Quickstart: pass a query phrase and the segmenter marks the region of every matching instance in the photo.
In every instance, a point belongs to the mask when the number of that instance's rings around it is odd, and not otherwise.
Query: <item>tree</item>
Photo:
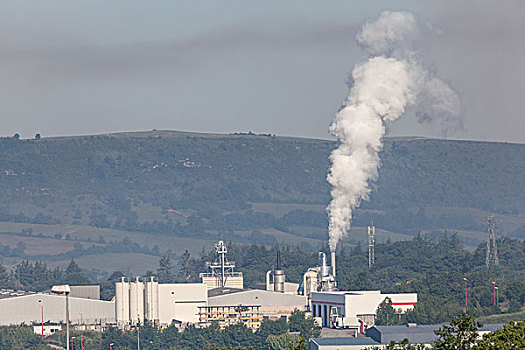
[[[450,325],[445,325],[434,332],[438,337],[434,344],[434,350],[470,350],[475,343],[478,337],[477,329],[483,325],[476,321],[475,318],[467,314],[463,314],[456,317],[450,322]]]
[[[477,342],[477,344],[472,348],[475,350],[516,350],[525,349],[525,321],[515,322],[511,321],[503,326],[504,327],[484,335],[483,340]]]
[[[7,349],[18,350],[29,349],[42,350],[49,349],[44,343],[39,335],[35,334],[34,333],[30,326],[24,325],[13,325],[9,326],[0,326],[0,349]]]
[[[159,262],[159,266],[157,270],[157,274],[159,281],[164,282],[171,282],[175,279],[171,271],[173,268],[170,257],[168,254],[164,254],[160,257]]]
[[[522,307],[525,302],[525,282],[516,280],[509,283],[506,289],[505,293],[509,301],[509,311],[514,312],[520,311]]]
[[[267,344],[268,342],[268,348],[271,350],[284,350],[288,349],[290,343],[293,343],[295,345],[299,343],[299,337],[295,335],[288,333],[283,333],[279,335],[269,335],[266,339]]]
[[[179,277],[183,280],[189,280],[191,277],[191,256],[188,250],[186,249],[182,255],[181,258],[181,266],[179,270]]]
[[[393,308],[391,298],[386,297],[376,310],[376,317],[375,324],[380,325],[388,325],[397,324],[398,320],[396,317],[395,309]]]
[[[90,282],[89,278],[87,276],[73,259],[72,259],[69,264],[65,271],[65,282],[69,284],[89,284]]]
[[[295,309],[289,317],[288,325],[290,332],[299,332],[301,336],[306,338],[317,337],[321,334],[321,330],[314,319],[310,317],[306,317],[305,312]]]
[[[5,287],[7,287],[7,285],[9,281],[9,274],[5,267],[1,264],[0,265],[0,286]]]
[[[288,350],[307,350],[308,348],[307,338],[305,337],[301,337],[299,340],[299,342],[290,342],[288,345]]]
[[[413,344],[409,343],[408,339],[404,339],[403,341],[397,342],[391,341],[384,349],[388,350],[422,350],[426,349],[426,346],[422,344]],[[379,347],[375,346],[370,349],[371,350],[378,350],[383,349]]]

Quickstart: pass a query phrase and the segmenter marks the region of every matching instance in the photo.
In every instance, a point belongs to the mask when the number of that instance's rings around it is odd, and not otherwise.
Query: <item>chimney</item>
[[[331,260],[332,270],[332,274],[335,280],[336,274],[336,261],[335,257],[336,255],[335,251],[332,251],[331,254]]]

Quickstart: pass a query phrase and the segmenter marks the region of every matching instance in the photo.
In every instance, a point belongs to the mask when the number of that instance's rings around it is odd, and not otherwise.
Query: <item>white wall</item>
[[[41,323],[41,304],[44,308],[44,322],[49,321],[57,323],[61,322],[65,322],[65,296],[38,293],[29,295],[0,299],[0,325],[19,324],[23,323],[30,324],[33,322]],[[115,323],[115,303],[111,301],[106,301],[69,297],[70,320],[73,324],[80,323],[80,313],[83,313],[83,320],[84,324],[96,324],[102,321],[104,323]]]
[[[337,307],[339,316],[344,316],[348,319],[354,319],[359,315],[366,315],[375,314],[378,307],[383,300],[388,297],[392,300],[393,306],[396,310],[400,309],[404,312],[412,308],[417,301],[417,293],[382,294],[380,291],[349,291],[347,292],[341,291],[339,292],[314,292],[311,294],[312,302],[312,313],[314,317],[322,317],[324,326],[330,326],[329,313],[330,307]],[[318,314],[318,305],[321,305],[321,314]]]
[[[207,286],[202,283],[182,283],[180,284],[158,284],[159,296],[159,320],[161,324],[170,324],[174,320],[194,323],[198,322],[198,307],[207,305]]]

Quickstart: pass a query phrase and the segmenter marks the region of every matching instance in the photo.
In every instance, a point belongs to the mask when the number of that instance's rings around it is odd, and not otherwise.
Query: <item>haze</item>
[[[3,1],[0,7],[0,109],[2,124],[1,135],[10,136],[17,132],[23,137],[86,134],[134,130],[167,129],[225,133],[247,131],[319,138],[329,138],[328,127],[348,92],[344,82],[355,63],[366,59],[366,54],[355,46],[355,35],[364,21],[387,9],[412,11],[428,30],[418,38],[417,46],[429,67],[460,94],[464,115],[464,129],[449,138],[525,142],[522,95],[525,90],[525,46],[522,41],[525,34],[525,1],[453,1],[428,2],[416,1],[336,1],[325,3],[312,1],[264,2],[221,1],[193,2],[166,1],[144,2],[128,1]],[[413,118],[408,117],[393,124],[389,131],[390,136],[408,135],[441,136],[437,130],[417,124]]]

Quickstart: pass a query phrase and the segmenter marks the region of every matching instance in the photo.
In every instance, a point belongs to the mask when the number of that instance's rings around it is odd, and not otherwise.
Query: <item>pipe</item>
[[[266,274],[266,290],[271,290],[270,285],[270,275],[272,274],[272,270],[268,270]]]

